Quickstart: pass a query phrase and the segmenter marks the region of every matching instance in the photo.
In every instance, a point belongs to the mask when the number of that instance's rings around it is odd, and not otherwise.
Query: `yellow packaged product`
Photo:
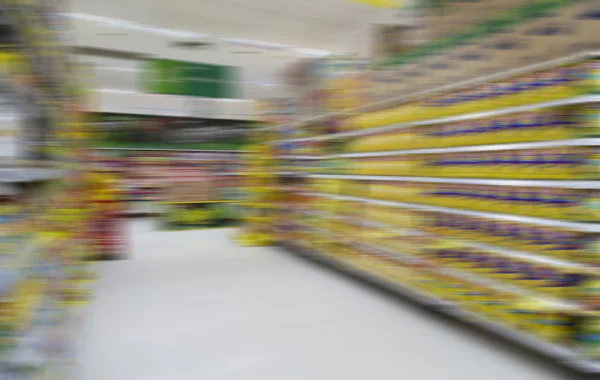
[[[579,172],[579,177],[583,179],[595,180],[600,178],[600,149],[593,147],[595,148],[580,149],[578,153],[580,160],[584,162],[578,170],[574,169],[573,171]]]
[[[347,151],[352,152],[361,152],[382,151],[389,150],[393,149],[393,144],[387,136],[383,135],[374,135],[354,139],[347,147]]]
[[[440,146],[441,142],[437,132],[441,126],[436,125],[432,126],[419,126],[406,129],[408,134],[410,132],[411,138],[408,145],[404,149],[414,149],[431,148]]]
[[[550,304],[541,304],[538,317],[539,333],[542,338],[550,342],[560,344],[569,344],[574,336],[575,322],[575,316],[570,312]]]
[[[580,112],[580,116],[577,118],[573,117],[573,123],[577,128],[580,137],[591,137],[600,135],[600,105],[596,104],[591,104],[585,106],[578,110]],[[600,88],[599,86],[598,92],[600,92]]]
[[[539,334],[540,332],[536,325],[535,320],[537,316],[539,307],[536,300],[528,298],[522,298],[513,303],[511,311],[513,324],[518,328],[535,334]]]

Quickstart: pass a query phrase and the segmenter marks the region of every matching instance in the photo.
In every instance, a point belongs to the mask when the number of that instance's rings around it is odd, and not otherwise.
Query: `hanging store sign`
[[[194,96],[208,98],[236,98],[238,94],[237,88],[239,84],[237,67],[168,60],[146,60],[140,75],[142,76],[140,81],[145,92],[176,95]]]

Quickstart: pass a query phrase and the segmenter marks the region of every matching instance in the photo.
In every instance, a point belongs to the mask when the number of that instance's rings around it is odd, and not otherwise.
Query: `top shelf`
[[[316,116],[298,121],[294,123],[268,127],[264,129],[280,128],[286,126],[290,126],[296,128],[306,125],[330,119],[334,117],[346,117],[368,112],[387,108],[397,106],[401,104],[446,92],[462,90],[471,87],[485,83],[530,73],[563,65],[574,63],[591,58],[600,57],[600,51],[594,51],[574,55],[527,66],[473,79],[418,92],[368,104],[360,107]],[[284,141],[305,141],[312,140],[315,138],[308,138],[304,139],[293,139]]]

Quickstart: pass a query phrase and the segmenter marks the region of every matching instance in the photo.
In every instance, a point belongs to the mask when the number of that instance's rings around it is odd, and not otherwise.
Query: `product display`
[[[566,61],[516,70],[481,83],[476,80],[470,86],[405,97],[400,105],[363,112],[349,112],[351,116],[335,115],[305,122],[300,128],[337,120],[340,128],[308,137],[280,140],[279,147],[283,150],[281,172],[298,179],[293,186],[282,188],[284,212],[275,221],[281,244],[317,258],[346,271],[435,307],[438,311],[468,321],[540,351],[582,371],[600,372],[600,355],[594,330],[600,304],[594,294],[598,291],[600,272],[597,261],[600,233],[598,214],[597,148],[598,84],[596,80],[597,55],[583,54]]]
[[[60,40],[70,38],[71,30],[63,15],[68,11],[64,2],[11,1],[1,3],[4,27],[4,51],[0,56],[0,64],[5,84],[2,89],[2,96],[6,101],[2,116],[14,121],[14,149],[2,149],[0,168],[0,222],[2,226],[0,236],[0,330],[0,378],[9,380],[68,378],[76,352],[74,335],[78,333],[81,309],[92,297],[90,283],[96,277],[91,260],[96,250],[92,234],[93,214],[92,185],[85,180],[88,132],[81,113],[86,95],[80,86],[84,73],[77,64],[70,62]]]
[[[272,138],[273,134],[270,129],[257,129],[251,136],[253,142],[250,146],[246,158],[247,166],[244,172],[244,184],[245,196],[241,205],[242,209],[242,221],[244,225],[242,232],[236,238],[240,244],[254,246],[270,245],[275,238],[271,226],[276,214],[277,207],[276,203],[278,194],[276,190],[277,184],[277,174],[274,170],[274,153],[271,147],[263,142]]]
[[[280,122],[291,122],[290,113],[290,104],[285,101],[271,101],[259,103],[257,111],[261,119],[268,126],[255,128],[250,135],[250,144],[244,156],[245,167],[243,173],[243,183],[244,195],[241,204],[243,226],[241,232],[236,235],[236,239],[241,245],[256,246],[271,245],[276,238],[272,226],[277,217],[281,192],[279,190],[280,183],[276,165],[278,150],[272,143],[278,135],[277,129],[274,125]]]
[[[125,215],[165,215],[171,227],[197,227],[234,222],[240,216],[236,206],[241,197],[241,164],[243,151],[180,150],[174,149],[130,149],[106,148],[95,150],[95,164],[103,170],[117,173],[117,187],[122,190],[126,204]],[[205,212],[208,203],[212,203],[209,214]],[[198,208],[204,209],[199,213]]]

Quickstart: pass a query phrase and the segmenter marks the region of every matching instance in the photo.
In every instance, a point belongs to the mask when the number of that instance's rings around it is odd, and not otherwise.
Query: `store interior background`
[[[508,207],[501,202],[455,202],[432,195],[417,197],[441,183],[517,188],[526,182],[547,183],[565,180],[577,182],[570,190],[597,191],[577,178],[544,177],[553,166],[518,174],[504,156],[496,174],[491,166],[453,172],[410,172],[400,156],[397,167],[376,159],[380,151],[457,148],[458,155],[486,144],[552,143],[563,130],[549,128],[538,134],[485,136],[453,141],[423,138],[415,143],[393,133],[359,141],[365,129],[421,122],[419,117],[433,117],[439,109],[386,111],[410,95],[526,68],[528,74],[538,72],[589,58],[590,77],[596,79],[600,42],[600,0],[523,0],[72,0],[65,14],[61,42],[84,71],[85,105],[81,106],[90,133],[85,160],[95,186],[89,208],[99,216],[90,243],[90,270],[77,279],[82,301],[71,329],[54,342],[20,342],[17,365],[0,366],[0,380],[117,380],[382,380],[403,378],[409,380],[547,380],[591,378],[600,372],[595,325],[587,325],[586,336],[575,349],[560,327],[545,334],[533,321],[539,314],[558,325],[572,315],[516,301],[536,293],[540,286],[506,276],[453,268],[451,259],[438,265],[444,283],[447,269],[469,272],[463,283],[510,289],[489,292],[488,297],[532,313],[521,324],[491,306],[463,313],[430,296],[400,284],[424,265],[410,256],[396,274],[380,279],[370,276],[385,267],[360,261],[369,238],[383,240],[395,232],[407,238],[387,247],[418,251],[421,243],[410,234],[419,212],[448,216],[441,228],[471,216],[517,223],[539,220],[548,228],[576,227],[582,232],[590,225],[571,214],[552,215],[549,207]],[[442,116],[479,120],[478,111],[510,115],[569,105],[569,111],[598,115],[599,93],[572,93],[568,85],[542,99],[523,97],[509,105],[498,103]],[[581,269],[595,260],[596,250],[573,265],[566,258],[525,253],[497,238],[499,256],[532,258],[537,263]],[[0,138],[0,152],[11,160],[20,154],[19,141],[11,131]],[[406,179],[380,183],[372,179],[402,175],[426,178],[417,185]],[[350,220],[369,216],[373,223],[359,223],[365,231],[347,228]],[[329,245],[340,251],[324,258],[310,252]],[[19,130],[18,118],[2,120],[5,131]],[[569,306],[582,301],[580,293],[561,294]],[[336,179],[341,173],[363,177],[353,182]],[[323,225],[319,212],[329,213],[335,224]],[[596,123],[587,135],[561,139],[598,137]],[[384,187],[408,182],[408,192]],[[397,207],[401,202],[417,204],[415,210]],[[544,11],[520,8],[537,2]],[[472,197],[495,193],[487,187]],[[593,307],[585,317],[599,320]],[[377,206],[367,211],[369,195]],[[537,191],[527,188],[514,197]],[[592,78],[586,90],[599,85]],[[58,360],[41,355],[49,350]],[[378,261],[386,255],[374,249]],[[559,105],[537,107],[545,101]],[[600,287],[591,280],[588,290]]]

